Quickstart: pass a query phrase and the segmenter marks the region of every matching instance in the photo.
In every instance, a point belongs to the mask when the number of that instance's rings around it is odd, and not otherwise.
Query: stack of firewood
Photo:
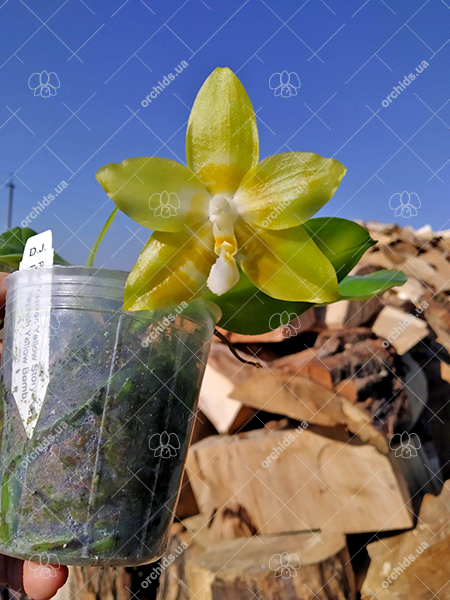
[[[202,390],[195,432],[168,550],[161,563],[158,600],[267,599],[409,599],[450,598],[446,564],[450,559],[450,494],[444,483],[450,476],[450,346],[450,231],[435,233],[426,227],[420,230],[370,223],[368,227],[379,243],[366,254],[354,273],[367,273],[380,268],[404,270],[409,282],[367,302],[344,302],[307,312],[290,326],[259,336],[225,335],[243,358],[261,364],[260,370],[238,361],[221,341],[214,342]]]

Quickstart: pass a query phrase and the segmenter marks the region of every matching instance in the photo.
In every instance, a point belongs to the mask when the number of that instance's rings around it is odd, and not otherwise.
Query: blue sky
[[[449,228],[450,130],[450,2],[445,0],[173,0],[164,2],[153,0],[48,0],[44,3],[37,0],[0,0],[0,186],[14,173],[16,186],[13,225],[19,225],[36,205],[64,180],[68,185],[30,225],[38,231],[53,229],[55,249],[74,264],[84,264],[89,249],[113,206],[94,178],[96,170],[108,162],[117,162],[131,156],[162,156],[185,161],[184,139],[189,110],[204,79],[216,66],[228,66],[239,75],[257,111],[262,157],[291,150],[312,151],[339,159],[349,170],[338,191],[320,214],[411,225],[416,229],[429,222],[434,229]],[[124,216],[118,217],[99,251],[97,264],[130,269],[149,233]],[[297,73],[301,86],[295,97],[276,96],[268,84],[271,75],[285,71]],[[417,194],[421,202],[416,217],[396,217],[388,202],[394,194],[405,191]],[[35,96],[28,83],[31,75],[44,71],[56,73],[60,86],[51,97]],[[141,103],[163,77],[184,61],[189,65],[145,108]],[[396,85],[425,60],[429,65],[385,107],[381,105]],[[0,220],[5,224],[7,188],[0,188]]]

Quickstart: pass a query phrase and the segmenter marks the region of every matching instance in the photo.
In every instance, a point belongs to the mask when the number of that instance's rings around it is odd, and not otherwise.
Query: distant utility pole
[[[8,197],[7,218],[6,223],[7,231],[11,229],[12,220],[13,198],[14,190],[15,186],[12,181],[12,175],[10,181],[7,186],[9,189]]]

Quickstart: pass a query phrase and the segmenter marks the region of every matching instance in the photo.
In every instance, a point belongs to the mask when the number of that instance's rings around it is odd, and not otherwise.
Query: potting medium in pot
[[[126,272],[78,267],[47,267],[14,272],[6,279],[7,296],[2,365],[2,399],[3,423],[1,444],[0,552],[37,562],[42,554],[61,564],[135,565],[157,559],[163,551],[177,498],[199,390],[214,328],[214,317],[201,302],[183,303],[169,311],[125,312],[121,310]]]

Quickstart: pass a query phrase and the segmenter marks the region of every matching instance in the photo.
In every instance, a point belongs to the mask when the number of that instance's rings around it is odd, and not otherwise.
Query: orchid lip
[[[239,279],[239,274],[234,256],[238,250],[237,242],[234,230],[234,224],[238,216],[236,209],[231,199],[217,193],[211,200],[209,204],[209,220],[213,223],[214,249],[215,254],[219,257],[211,269],[207,284],[210,290],[217,295],[221,295],[236,284]]]

